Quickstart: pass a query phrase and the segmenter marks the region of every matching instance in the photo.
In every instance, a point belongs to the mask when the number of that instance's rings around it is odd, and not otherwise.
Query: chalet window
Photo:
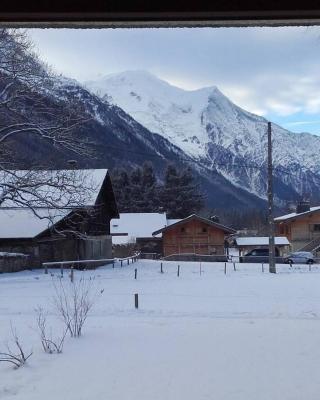
[[[181,227],[180,230],[181,233],[185,233],[185,227]]]
[[[320,232],[320,224],[314,224],[313,229],[314,231],[319,232]]]
[[[202,233],[207,233],[207,228],[205,227],[202,228]]]

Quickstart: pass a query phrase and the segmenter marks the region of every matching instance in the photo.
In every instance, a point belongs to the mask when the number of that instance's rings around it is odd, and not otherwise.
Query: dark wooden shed
[[[29,267],[39,267],[42,262],[83,260],[88,259],[101,259],[112,258],[112,242],[110,232],[110,220],[119,216],[109,173],[105,168],[100,170],[91,170],[89,174],[96,184],[97,189],[88,203],[75,209],[31,209],[19,207],[0,207],[0,252],[21,253],[28,255]],[[51,218],[45,218],[50,214]],[[34,214],[35,210],[38,216]]]

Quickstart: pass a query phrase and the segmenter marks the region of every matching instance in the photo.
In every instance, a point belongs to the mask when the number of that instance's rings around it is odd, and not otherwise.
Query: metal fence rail
[[[114,268],[116,262],[120,262],[122,268],[122,266],[124,261],[127,261],[128,266],[130,262],[130,259],[132,263],[137,261],[140,255],[140,253],[135,253],[134,255],[124,258],[119,259],[115,258],[108,259],[82,260],[75,260],[61,261],[45,262],[41,264],[43,265],[45,272],[45,274],[48,274],[48,267],[53,267],[51,266],[57,265],[62,271],[64,266],[70,265],[70,268],[74,268],[75,266],[80,264],[84,265],[91,264],[102,264],[100,263],[107,264],[112,264],[113,268]]]

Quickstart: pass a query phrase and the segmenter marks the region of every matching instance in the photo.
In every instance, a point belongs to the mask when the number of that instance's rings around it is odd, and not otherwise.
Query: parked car
[[[240,262],[247,263],[268,263],[269,261],[269,249],[267,248],[257,248],[252,250],[243,256],[240,257]],[[278,262],[283,262],[283,261],[282,257],[280,261],[279,256],[279,249],[275,247],[275,255],[278,259],[275,260]]]
[[[286,259],[286,263],[293,264],[313,264],[314,262],[314,255],[310,252],[301,251],[299,252],[294,252],[289,255]]]

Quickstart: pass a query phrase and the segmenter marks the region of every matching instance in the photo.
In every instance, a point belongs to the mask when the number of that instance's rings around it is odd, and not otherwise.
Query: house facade
[[[205,218],[193,214],[193,215],[174,223],[157,231],[153,232],[153,236],[162,233],[163,256],[166,257],[176,255],[188,254],[205,255],[224,255],[225,251],[225,240],[226,236],[235,233],[235,230]]]
[[[28,267],[40,267],[43,262],[112,258],[112,242],[110,232],[110,219],[119,216],[109,173],[105,168],[96,170],[88,170],[86,175],[96,189],[87,202],[75,209],[69,208],[49,209],[41,208],[32,210],[28,208],[4,206],[0,208],[0,252],[24,254],[28,256]]]
[[[293,251],[317,251],[320,247],[320,206],[311,208],[309,202],[300,202],[297,207],[295,212],[278,217],[274,219],[276,228],[276,234],[279,236],[285,236],[291,244]]]

